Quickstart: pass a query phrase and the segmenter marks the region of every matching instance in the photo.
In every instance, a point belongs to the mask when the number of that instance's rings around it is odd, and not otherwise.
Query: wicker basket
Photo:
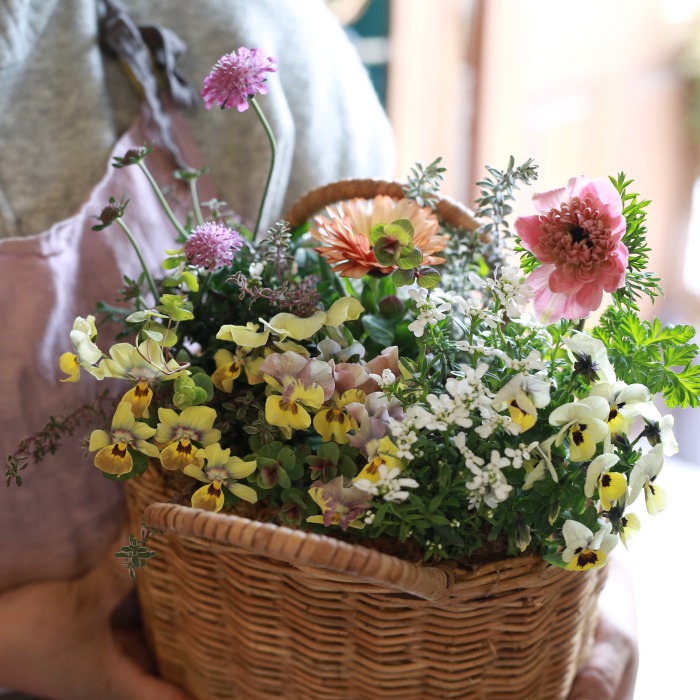
[[[430,699],[555,700],[565,699],[577,669],[588,652],[597,618],[597,598],[605,570],[574,573],[550,567],[536,556],[507,559],[468,571],[451,566],[425,566],[323,536],[172,504],[173,490],[160,470],[153,468],[127,484],[128,504],[134,532],[142,522],[158,531],[148,543],[158,553],[138,575],[137,582],[147,633],[163,676],[200,700],[230,699],[251,700],[426,700]],[[329,203],[355,196],[369,197],[379,193],[402,196],[399,184],[349,180],[308,194],[287,216],[294,227]],[[443,199],[437,211],[455,226],[474,229],[474,218],[462,206]]]

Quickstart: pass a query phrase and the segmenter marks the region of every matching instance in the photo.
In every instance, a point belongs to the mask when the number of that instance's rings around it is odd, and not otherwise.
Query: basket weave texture
[[[469,571],[418,565],[334,539],[227,515],[209,513],[165,502],[170,496],[159,473],[153,470],[127,484],[129,508],[135,529],[144,518],[146,525],[159,530],[148,543],[157,553],[138,574],[137,583],[147,633],[163,677],[187,690],[196,700],[389,700],[564,700],[576,671],[587,654],[595,627],[597,598],[605,571],[569,572],[547,566],[533,556],[500,560]]]
[[[163,676],[200,700],[565,700],[577,669],[589,651],[597,618],[597,599],[606,570],[573,573],[550,567],[537,557],[526,556],[485,564],[468,571],[454,566],[424,566],[335,539],[228,515],[211,513],[173,504],[173,486],[156,467],[127,483],[127,498],[133,530],[138,533],[142,522],[157,531],[148,542],[157,554],[136,576],[147,635]],[[295,228],[328,204],[357,196],[402,196],[400,184],[361,180],[336,183],[305,195],[286,217]],[[437,212],[452,225],[473,230],[477,222],[460,204],[442,199]]]

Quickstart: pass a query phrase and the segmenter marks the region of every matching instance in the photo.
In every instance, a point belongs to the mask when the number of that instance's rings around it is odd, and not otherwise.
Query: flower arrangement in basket
[[[384,580],[385,586],[437,600],[477,562],[529,562],[522,589],[547,588],[554,580],[578,586],[587,576],[555,571],[551,566],[580,571],[603,567],[611,550],[640,530],[640,502],[655,516],[667,503],[661,475],[664,458],[677,452],[672,416],[661,414],[653,401],[661,395],[669,407],[697,406],[700,386],[692,328],[639,320],[636,300],[659,295],[659,280],[646,271],[645,207],[624,174],[608,179],[572,178],[565,187],[533,196],[536,212],[507,225],[513,191],[537,178],[531,161],[517,168],[512,159],[504,172],[489,168],[474,215],[437,194],[442,172],[439,162],[416,167],[405,186],[367,181],[335,183],[305,196],[286,218],[262,236],[229,219],[222,202],[199,203],[196,184],[200,172],[180,172],[192,190],[192,219],[185,224],[172,217],[178,237],[158,279],[148,269],[123,292],[132,308],[101,307],[106,315],[125,324],[128,334],[110,348],[100,348],[95,316],[77,318],[69,337],[74,348],[59,359],[69,382],[84,374],[123,386],[110,424],[89,434],[94,466],[116,481],[143,479],[179,503],[176,513],[151,508],[150,524],[167,531],[185,511],[230,514],[230,520],[196,518],[183,529],[221,543],[220,527],[245,529],[250,521],[265,524],[255,537],[279,525],[296,543],[271,556],[290,564],[305,532],[337,538],[341,558],[358,545],[373,550],[368,559],[391,569],[397,556],[419,571],[440,570],[440,582],[396,584],[404,569]],[[425,670],[440,664],[434,659],[419,669],[424,694],[408,695],[406,680],[413,672],[404,662],[385,662],[374,681],[366,667],[352,692],[326,678],[316,687],[298,679],[298,697],[367,697],[388,678],[377,697],[467,697],[465,662],[436,674]],[[273,139],[254,94],[266,92],[265,74],[276,66],[262,51],[241,49],[217,62],[202,92],[208,107],[255,109]],[[291,688],[290,674],[265,691],[281,657],[266,665],[249,647],[251,665],[263,669],[253,682],[238,669],[239,692],[256,682],[262,697],[281,697],[279,687]],[[96,231],[116,224],[139,246],[128,226],[127,201],[113,199],[100,215]],[[486,599],[504,587],[497,565],[487,564],[477,597]],[[132,572],[153,554],[134,537],[121,553]],[[555,688],[540,697],[561,697],[586,644],[580,640]],[[347,589],[354,566],[336,564],[325,593]],[[147,168],[148,148],[118,158],[114,166]],[[511,680],[487,697],[537,697]],[[351,590],[373,595],[384,581],[375,574]],[[7,473],[16,477],[27,455],[11,456]],[[600,579],[590,579],[588,612],[591,616]],[[458,621],[468,608],[452,600],[447,606]],[[233,557],[243,567],[251,539]],[[392,593],[388,609],[410,603]],[[208,575],[238,578],[213,566]],[[602,306],[608,300],[596,323],[585,320]],[[391,613],[389,623],[399,630],[402,618]],[[187,670],[172,671],[187,685]],[[371,646],[364,662],[382,650]],[[174,662],[159,651],[161,665]],[[483,675],[484,656],[474,671]]]

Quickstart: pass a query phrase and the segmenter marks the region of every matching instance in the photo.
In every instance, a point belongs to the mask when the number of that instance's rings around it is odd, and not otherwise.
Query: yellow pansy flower
[[[316,333],[326,324],[326,313],[323,311],[317,311],[310,317],[302,318],[290,313],[284,312],[277,314],[267,322],[262,320],[264,325],[277,335],[283,341],[290,337],[295,340],[303,340],[311,338]]]
[[[158,415],[160,420],[155,437],[155,442],[167,446],[160,452],[161,463],[164,468],[170,470],[181,470],[190,465],[202,466],[204,457],[199,455],[199,447],[205,447],[219,441],[221,437],[221,431],[212,427],[217,416],[215,410],[209,407],[201,406],[193,406],[185,409],[178,415],[173,409],[159,408]]]
[[[269,396],[266,398],[265,413],[266,420],[272,425],[295,430],[304,430],[309,428],[311,424],[311,418],[305,406],[314,409],[319,409],[324,401],[324,393],[322,388],[316,384],[306,385],[296,379],[286,386],[282,394]]]
[[[224,486],[237,497],[253,504],[257,501],[257,493],[251,487],[235,482],[252,474],[257,465],[255,461],[244,461],[235,456],[231,456],[230,449],[223,449],[220,444],[216,443],[199,450],[198,454],[203,466],[188,465],[184,468],[183,472],[207,484],[192,494],[192,507],[216,512],[220,511],[224,504],[225,498],[222,488]]]
[[[331,327],[337,327],[349,320],[357,320],[365,309],[356,297],[342,297],[333,303],[326,313],[325,325]]]
[[[325,442],[334,441],[339,444],[344,444],[348,442],[347,432],[358,428],[355,419],[343,408],[351,403],[364,403],[366,396],[364,392],[358,389],[350,389],[339,396],[335,395],[331,400],[331,407],[320,410],[315,416],[313,422],[314,427]]]
[[[237,356],[225,349],[219,349],[214,356],[214,360],[216,365],[216,369],[211,377],[214,386],[220,390],[229,393],[232,391],[234,382],[240,375],[242,370],[242,365]]]
[[[246,326],[228,325],[222,325],[216,336],[217,339],[231,341],[244,348],[258,348],[263,346],[267,343],[269,336],[269,331],[257,332],[260,325],[249,322]]]
[[[111,432],[96,430],[91,433],[89,444],[89,451],[97,452],[94,463],[97,468],[106,473],[119,476],[130,472],[133,468],[133,460],[128,448],[134,449],[150,457],[158,457],[159,451],[156,446],[146,441],[155,435],[156,430],[144,423],[137,421],[132,412],[130,403],[120,402],[112,419]]]

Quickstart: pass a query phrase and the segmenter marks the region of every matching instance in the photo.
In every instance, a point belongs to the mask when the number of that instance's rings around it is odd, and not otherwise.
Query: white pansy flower
[[[590,395],[604,397],[608,403],[610,408],[607,422],[612,435],[628,432],[631,419],[635,416],[644,414],[652,405],[648,388],[641,384],[637,383],[629,385],[621,381],[613,383],[602,382],[592,385]]]
[[[613,385],[616,381],[616,377],[607,355],[606,347],[601,341],[581,332],[573,332],[571,336],[562,339],[567,348],[572,359],[575,363],[575,368],[578,373],[589,378],[589,380],[599,382],[606,382]]]
[[[679,447],[673,432],[674,418],[670,413],[662,417],[659,411],[652,403],[646,406],[641,414],[644,419],[646,424],[643,434],[652,446],[662,445],[664,455],[668,457],[672,456],[678,453]]]
[[[623,497],[627,491],[627,482],[623,473],[613,472],[609,470],[619,462],[619,456],[609,453],[605,453],[595,458],[588,466],[584,488],[585,495],[589,498],[593,497],[597,488],[602,507],[606,511],[610,510],[612,503]]]
[[[519,375],[514,377],[498,391],[493,400],[493,406],[496,411],[501,411],[508,408],[511,419],[520,426],[522,433],[528,430],[535,425],[537,417],[537,408],[546,407],[550,401],[550,382],[534,375]]]
[[[617,544],[618,538],[611,534],[612,526],[609,522],[594,534],[588,527],[574,520],[568,520],[564,523],[562,531],[565,541],[565,548],[562,554],[562,559],[567,564],[566,569],[580,571],[604,566],[607,561],[607,555]]]
[[[523,490],[530,490],[536,482],[544,478],[548,471],[553,481],[558,483],[559,479],[551,458],[551,446],[554,442],[555,438],[554,435],[536,446],[533,457],[538,461],[528,469],[528,465],[526,464],[527,475],[523,486]]]
[[[630,490],[628,502],[633,503],[643,489],[647,510],[650,514],[655,515],[663,510],[667,504],[667,495],[665,490],[659,486],[655,482],[663,466],[663,446],[659,443],[649,452],[641,457],[634,466],[630,475],[629,482]]]
[[[609,405],[604,398],[597,396],[590,396],[584,399],[558,407],[550,414],[550,424],[561,427],[557,434],[555,444],[559,446],[567,435],[569,440],[569,451],[571,460],[575,462],[584,462],[592,458],[596,450],[596,445],[604,440],[609,434],[607,419],[609,412]]]

